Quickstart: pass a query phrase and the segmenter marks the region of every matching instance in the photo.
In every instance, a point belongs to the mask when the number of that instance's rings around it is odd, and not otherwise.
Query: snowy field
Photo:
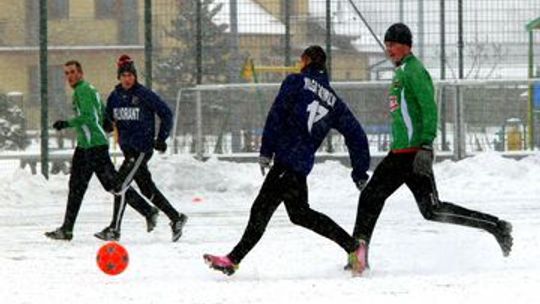
[[[178,244],[171,242],[167,216],[161,214],[155,232],[146,233],[144,220],[131,209],[127,209],[121,242],[130,252],[130,265],[124,273],[115,277],[104,275],[96,266],[95,255],[102,242],[92,236],[109,223],[112,211],[112,199],[94,178],[83,203],[72,242],[51,241],[42,234],[61,225],[66,204],[68,176],[55,175],[48,182],[38,176],[4,165],[0,166],[0,303],[311,303],[537,303],[540,298],[540,154],[518,161],[505,159],[494,153],[487,153],[455,163],[447,161],[436,165],[435,170],[440,194],[443,199],[505,218],[514,224],[514,247],[510,258],[503,258],[495,239],[487,233],[472,229],[423,221],[409,190],[402,188],[388,200],[375,232],[370,253],[371,272],[364,277],[354,278],[342,269],[347,257],[337,245],[289,222],[283,206],[279,208],[260,243],[243,262],[235,276],[228,277],[207,268],[202,259],[202,253],[225,254],[237,243],[246,224],[250,207],[263,180],[257,165],[210,161],[202,164],[185,156],[156,156],[150,163],[156,182],[177,208],[191,217]],[[349,169],[334,161],[316,165],[309,181],[311,206],[329,215],[348,231],[352,230],[359,195],[349,177]]]

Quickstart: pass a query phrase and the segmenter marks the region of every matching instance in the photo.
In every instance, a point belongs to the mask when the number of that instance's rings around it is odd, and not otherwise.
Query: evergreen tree
[[[26,125],[25,117],[20,107],[10,102],[5,94],[0,94],[0,150],[23,150],[28,146],[29,142],[26,133],[25,125]]]
[[[179,15],[172,21],[172,29],[166,32],[167,37],[175,39],[178,43],[178,47],[173,48],[170,52],[165,50],[163,55],[156,60],[154,78],[159,87],[161,92],[167,99],[172,100],[176,97],[178,89],[195,85],[197,76],[196,58],[197,54],[196,32],[197,14],[197,1],[187,0],[178,0]],[[223,4],[214,4],[214,0],[200,0],[202,7],[201,13],[202,35],[202,73],[204,82],[215,83],[223,83],[227,81],[227,61],[230,56],[226,33],[227,25],[217,25],[212,20],[222,8]]]

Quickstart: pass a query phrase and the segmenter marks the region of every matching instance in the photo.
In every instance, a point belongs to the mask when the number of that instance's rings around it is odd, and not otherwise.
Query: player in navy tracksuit
[[[366,135],[361,126],[347,106],[336,94],[330,86],[325,66],[326,55],[320,46],[311,46],[304,51],[301,57],[302,73],[288,76],[284,81],[268,115],[263,134],[259,160],[263,176],[266,168],[270,170],[251,209],[249,221],[241,240],[227,256],[204,255],[205,261],[213,268],[229,275],[235,271],[242,260],[261,238],[272,215],[283,201],[290,219],[295,224],[302,226],[334,241],[348,253],[354,271],[360,268],[358,257],[362,255],[366,245],[358,242],[327,216],[310,208],[308,201],[308,193],[306,179],[314,164],[315,153],[332,127],[343,135],[349,151],[352,167],[352,179],[360,190],[364,187],[368,178],[366,172],[369,167],[370,158]],[[274,165],[270,168],[272,160]]]
[[[173,242],[178,240],[182,234],[182,229],[187,219],[185,215],[176,211],[166,198],[157,188],[153,181],[147,165],[152,156],[154,149],[162,153],[167,149],[166,140],[169,135],[172,125],[172,112],[165,102],[154,92],[138,83],[136,71],[134,63],[128,55],[122,55],[118,61],[118,77],[120,81],[108,98],[106,109],[106,119],[115,124],[119,135],[119,143],[125,159],[119,170],[115,192],[123,193],[134,179],[143,195],[168,216],[171,221],[172,237]],[[99,238],[106,240],[117,240],[120,236],[120,228],[125,206],[123,200],[115,204],[112,223],[102,231],[94,235]],[[159,116],[161,121],[157,137],[155,140],[155,113]]]

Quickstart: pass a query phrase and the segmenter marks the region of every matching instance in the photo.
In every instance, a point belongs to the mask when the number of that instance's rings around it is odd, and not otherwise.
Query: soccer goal
[[[462,158],[469,155],[486,151],[512,152],[530,150],[526,140],[529,131],[527,127],[527,80],[466,80],[462,81],[435,81],[437,99],[439,111],[438,131],[435,148],[442,158]],[[190,153],[202,158],[212,155],[235,157],[257,156],[259,150],[262,133],[268,112],[280,87],[279,83],[203,85],[192,88],[179,90],[177,95],[173,135],[173,153]],[[388,153],[391,136],[389,111],[387,97],[388,81],[371,81],[369,82],[336,82],[332,84],[337,93],[346,103],[360,121],[368,137],[372,156],[382,156]],[[318,154],[347,155],[347,150],[343,139],[339,133],[332,131],[320,149]]]

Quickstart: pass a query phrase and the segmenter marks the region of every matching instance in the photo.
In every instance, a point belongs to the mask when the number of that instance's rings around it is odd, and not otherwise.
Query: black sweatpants
[[[376,168],[372,177],[360,196],[355,227],[353,236],[370,242],[375,225],[387,198],[405,183],[412,192],[422,215],[425,219],[438,222],[455,224],[483,229],[492,233],[497,226],[498,218],[491,215],[467,209],[451,203],[440,201],[438,195],[432,170],[430,175],[415,175],[412,170],[415,153],[408,153],[398,154],[390,152]]]
[[[66,212],[62,228],[69,231],[72,231],[86,191],[93,174],[95,173],[103,187],[107,191],[112,191],[116,184],[116,177],[117,173],[111,161],[108,150],[108,146],[101,146],[88,149],[76,148],[72,160],[71,174],[69,181],[69,192]],[[125,193],[125,201],[142,215],[147,217],[151,212],[151,206],[139,195],[132,189],[128,189]],[[120,201],[120,196],[115,196],[115,203]]]
[[[242,238],[232,251],[228,256],[234,264],[238,264],[258,242],[262,236],[273,214],[279,205],[284,202],[287,212],[292,223],[306,228],[334,241],[348,253],[353,252],[358,246],[357,241],[331,219],[327,216],[310,208],[308,201],[308,197],[306,177],[302,175],[291,171],[279,164],[275,164],[271,169],[268,174],[257,197],[252,206],[248,223]]]
[[[125,158],[119,170],[118,176],[115,187],[116,191],[120,193],[129,188],[132,181],[136,182],[143,195],[150,200],[153,204],[167,215],[172,222],[179,221],[180,215],[160,191],[156,186],[153,180],[147,164],[153,155],[151,151],[147,153],[124,149],[123,152]],[[125,204],[122,200],[115,202],[115,206],[111,226],[119,230],[121,225]]]

